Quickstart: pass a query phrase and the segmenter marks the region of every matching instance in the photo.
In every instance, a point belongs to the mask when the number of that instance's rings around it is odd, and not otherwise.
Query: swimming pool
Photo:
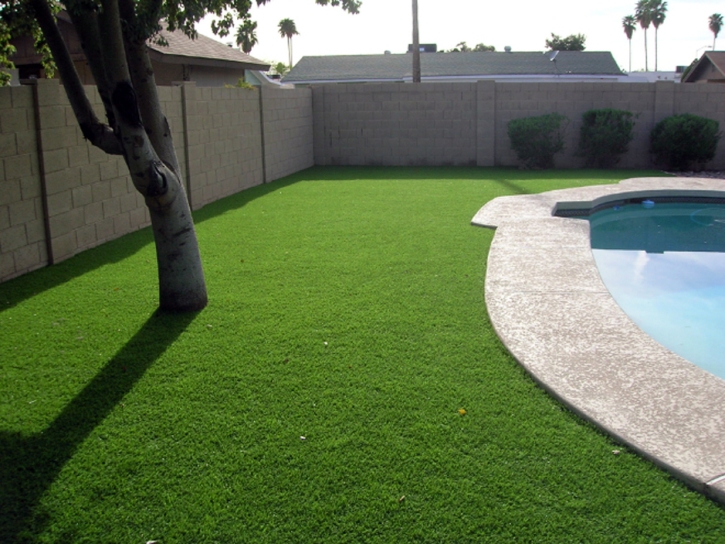
[[[725,258],[725,205],[697,203],[656,203],[647,199],[643,202],[611,207],[598,212],[589,217],[591,228],[591,245],[595,261],[603,281],[617,303],[641,329],[667,348],[718,377],[725,379]]]
[[[485,300],[490,321],[505,347],[538,383],[576,413],[711,498],[725,504],[725,459],[722,446],[725,442],[725,380],[706,371],[660,344],[635,324],[614,299],[603,282],[592,252],[590,225],[581,219],[617,203],[651,198],[659,202],[664,199],[687,200],[725,200],[725,180],[709,178],[656,178],[629,178],[618,183],[558,190],[544,193],[500,197],[485,204],[472,219],[472,224],[495,229],[486,265]]]

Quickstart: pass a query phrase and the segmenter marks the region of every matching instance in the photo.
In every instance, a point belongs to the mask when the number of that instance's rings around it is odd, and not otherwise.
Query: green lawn
[[[148,230],[135,233],[57,265],[0,285],[0,542],[118,543],[355,542],[724,542],[725,511],[584,423],[539,389],[500,344],[487,319],[483,290],[487,252],[494,232],[469,226],[474,213],[492,197],[617,181],[655,172],[587,171],[526,172],[507,169],[447,168],[315,168],[212,204],[195,214],[210,295],[209,307],[196,315],[154,315],[157,293],[154,253]]]

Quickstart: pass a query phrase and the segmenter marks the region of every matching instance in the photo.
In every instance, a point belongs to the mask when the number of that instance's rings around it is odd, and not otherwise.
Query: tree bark
[[[200,254],[191,212],[185,192],[168,125],[161,109],[153,78],[149,80],[140,72],[131,77],[129,63],[141,72],[145,71],[146,46],[134,47],[124,43],[118,0],[102,0],[102,9],[96,14],[86,14],[95,28],[80,31],[83,38],[100,42],[84,45],[90,53],[89,61],[106,106],[110,127],[104,125],[103,138],[92,138],[84,132],[91,143],[109,152],[113,151],[123,155],[135,187],[143,195],[150,214],[157,255],[159,286],[159,305],[162,310],[178,312],[201,310],[207,303],[207,293]],[[79,109],[86,118],[76,115],[82,128],[84,120],[93,114],[74,66],[61,39],[59,43],[48,41],[56,61],[65,54],[68,62],[57,63],[70,103],[85,106]],[[55,21],[50,26],[47,21],[42,31],[47,38],[55,33],[60,36]],[[42,13],[50,15],[46,0],[31,0]],[[133,81],[138,82],[145,102],[141,109]],[[77,9],[76,20],[82,19],[84,6],[70,1],[71,5]],[[108,144],[108,135],[113,139],[114,147]],[[127,57],[129,53],[140,57],[131,59]]]

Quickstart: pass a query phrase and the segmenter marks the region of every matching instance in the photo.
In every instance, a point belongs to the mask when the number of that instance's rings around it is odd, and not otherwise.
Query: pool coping
[[[554,210],[590,208],[612,200],[660,195],[725,197],[725,180],[706,178],[631,178],[614,185],[598,185],[536,194],[500,197],[488,202],[474,217],[471,224],[496,229],[488,257],[485,285],[486,304],[492,325],[506,348],[542,387],[576,413],[713,500],[725,504],[725,382],[663,347],[636,326],[615,302],[599,276],[590,245],[589,223],[581,218],[553,216]]]

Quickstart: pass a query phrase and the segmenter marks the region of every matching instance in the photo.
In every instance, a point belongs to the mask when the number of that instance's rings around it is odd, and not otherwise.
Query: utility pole
[[[412,0],[413,18],[413,75],[413,83],[421,83],[420,52],[418,26],[418,4],[417,0]]]

